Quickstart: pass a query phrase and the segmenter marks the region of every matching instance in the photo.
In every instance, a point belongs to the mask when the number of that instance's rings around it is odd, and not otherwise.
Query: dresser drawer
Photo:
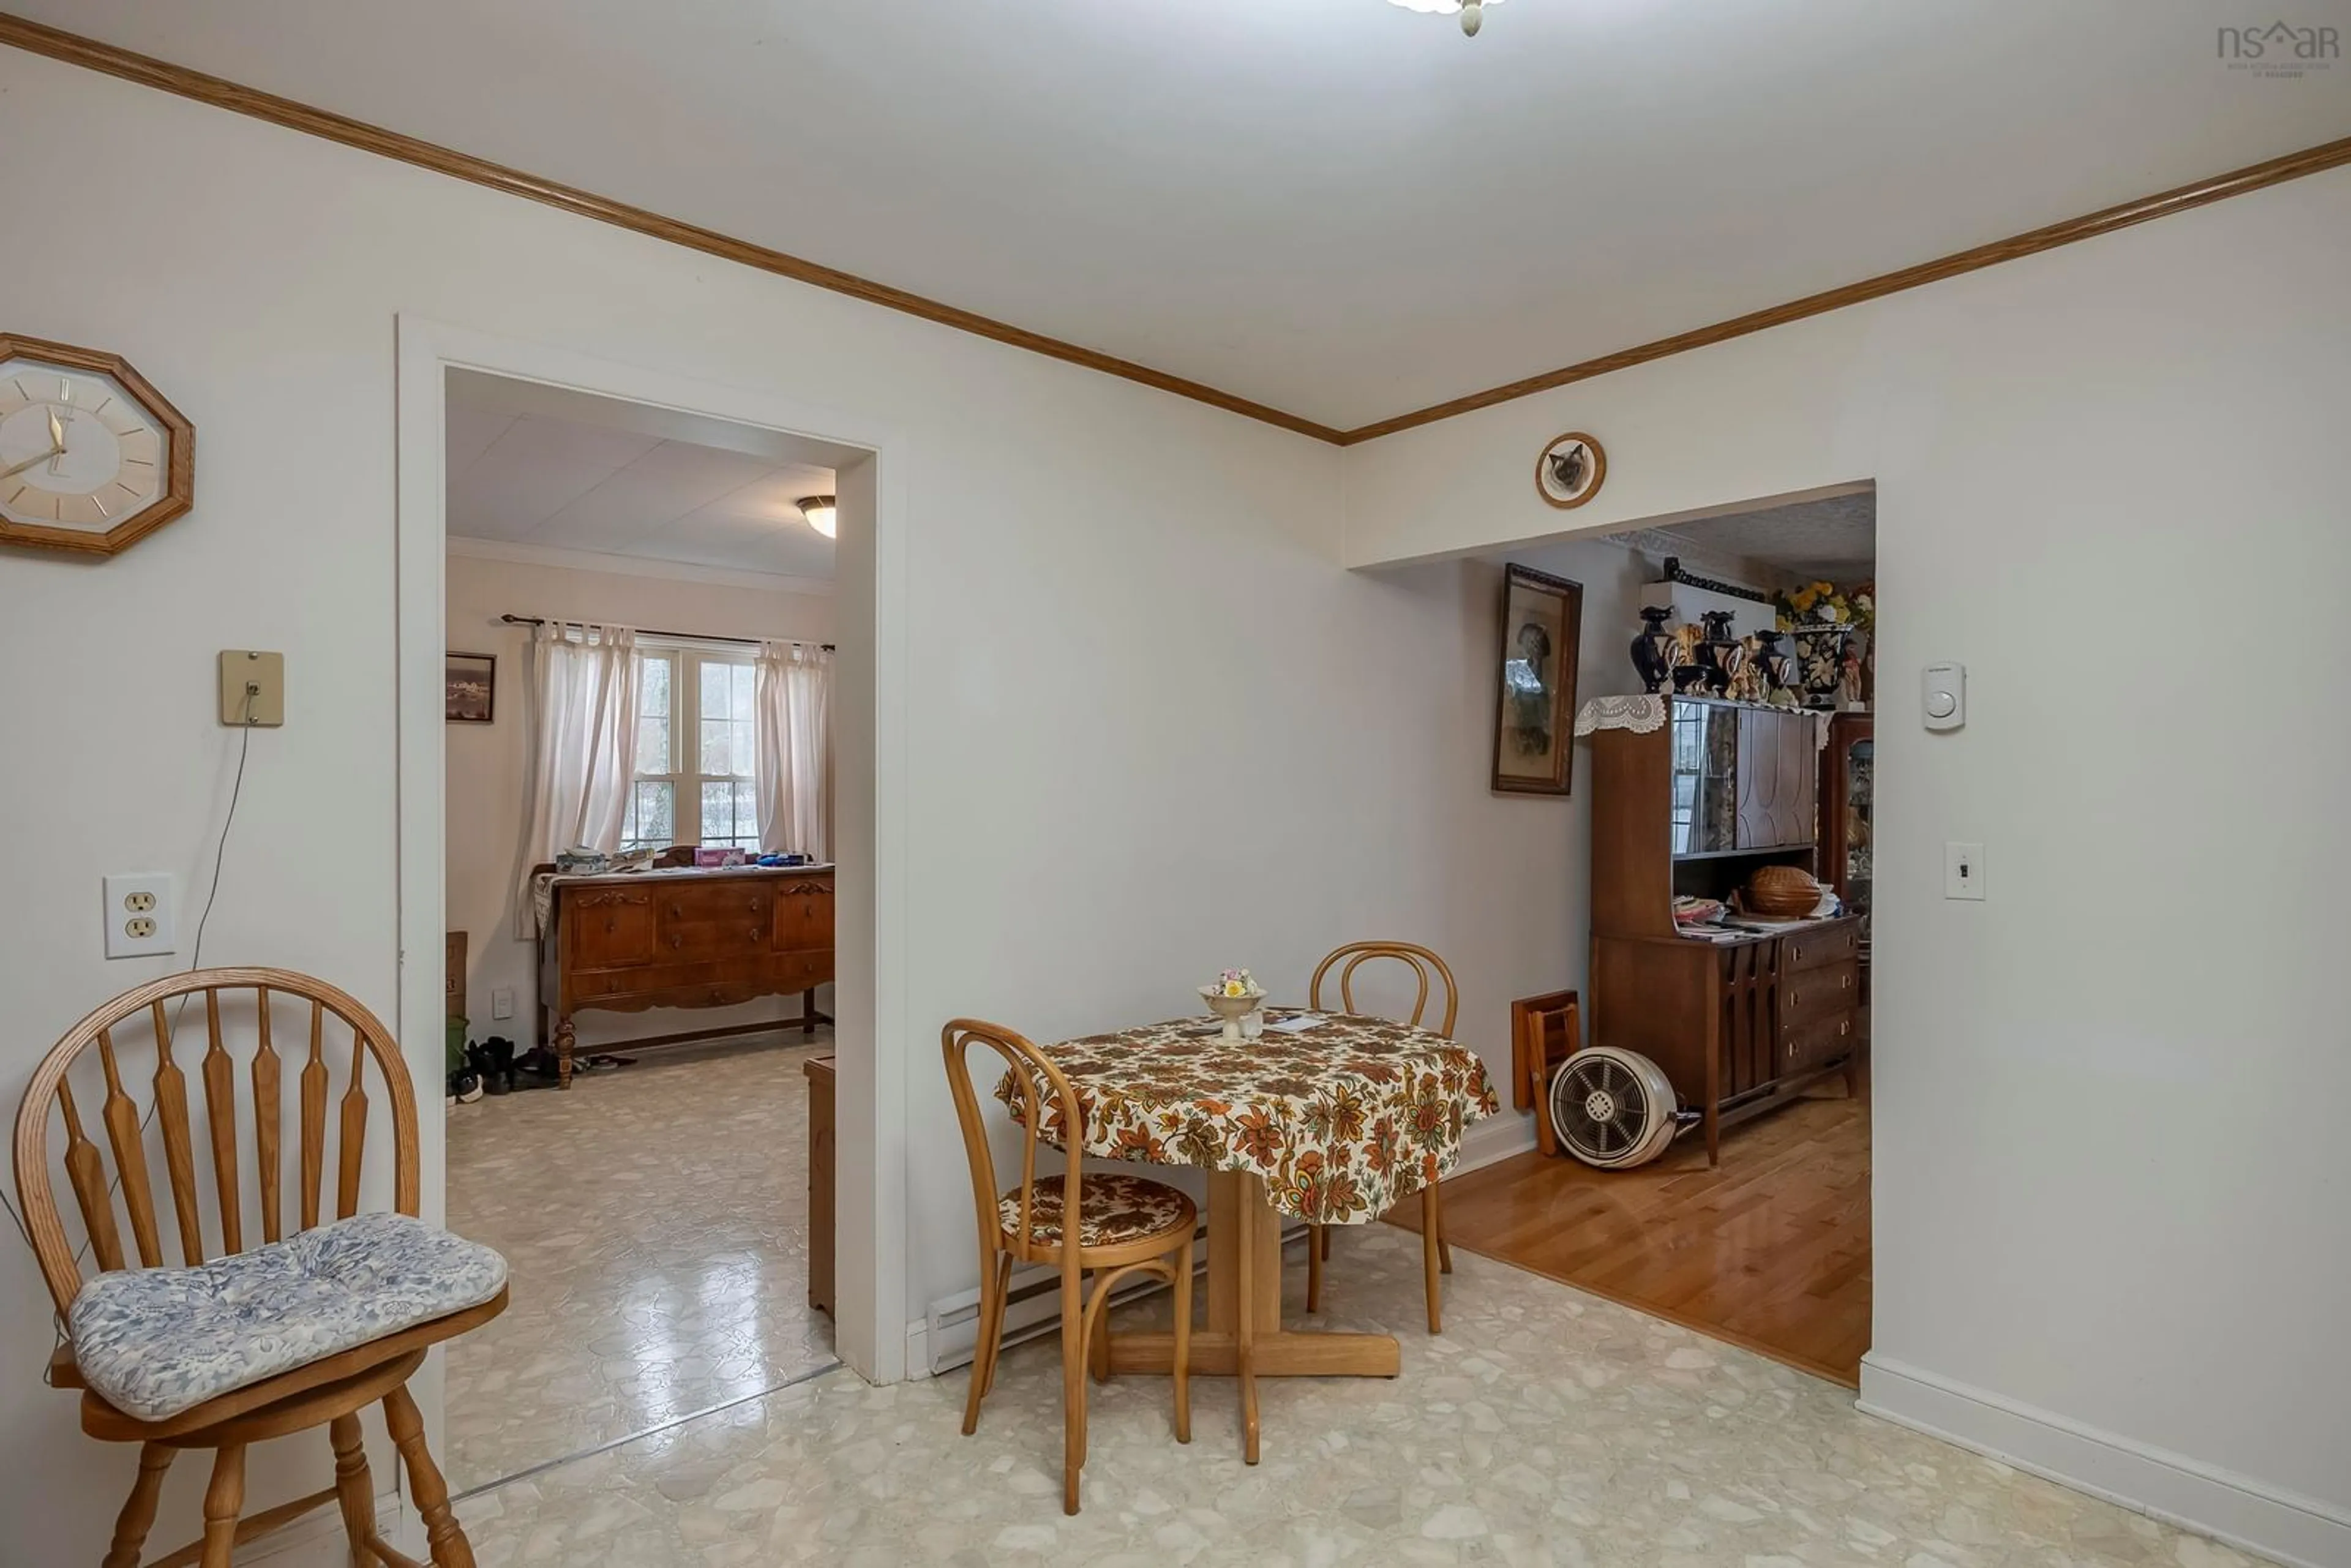
[[[597,890],[573,895],[566,901],[562,917],[568,927],[569,967],[575,969],[594,969],[645,965],[656,958],[655,911],[651,892],[635,890]]]
[[[1782,975],[1779,983],[1779,1019],[1783,1030],[1855,1009],[1858,997],[1858,962],[1849,959],[1842,963]]]
[[[1855,1014],[1849,1013],[1783,1030],[1779,1051],[1779,1076],[1802,1072],[1835,1061],[1855,1048],[1857,1023]]]
[[[1850,920],[1814,930],[1791,935],[1781,939],[1781,969],[1783,974],[1858,958],[1860,937],[1859,922]]]
[[[773,929],[773,945],[778,951],[803,951],[834,946],[834,900],[831,882],[813,877],[790,879],[776,888]]]
[[[741,925],[747,921],[764,921],[774,900],[771,888],[765,882],[739,879],[702,885],[680,885],[661,890],[658,896],[659,914],[665,925]]]

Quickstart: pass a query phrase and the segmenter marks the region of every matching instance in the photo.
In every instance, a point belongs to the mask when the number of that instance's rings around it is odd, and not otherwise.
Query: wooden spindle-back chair
[[[1433,988],[1441,989],[1445,1008],[1434,1031],[1450,1040],[1458,1020],[1458,989],[1446,961],[1430,949],[1414,944],[1390,941],[1365,941],[1343,945],[1325,956],[1314,972],[1310,985],[1309,1006],[1322,1011],[1325,979],[1336,966],[1340,1012],[1357,1013],[1352,985],[1357,970],[1366,964],[1384,959],[1404,964],[1417,983],[1417,992],[1410,1014],[1398,1021],[1421,1029],[1431,1001]],[[1449,1247],[1443,1239],[1438,1184],[1432,1182],[1422,1187],[1425,1285],[1428,1330],[1433,1334],[1441,1333],[1440,1274],[1452,1272]],[[1320,1311],[1323,1266],[1330,1257],[1332,1227],[1316,1224],[1309,1228],[1307,1311]]]
[[[62,1322],[85,1283],[85,1258],[99,1272],[204,1264],[360,1211],[371,1138],[389,1136],[391,1208],[417,1217],[421,1173],[415,1095],[396,1040],[370,1010],[335,986],[288,970],[235,967],[187,972],[150,982],[101,1005],[71,1029],[37,1067],[17,1113],[14,1173],[34,1249]],[[413,1561],[379,1539],[358,1412],[380,1400],[427,1530],[434,1564],[473,1564],[406,1385],[431,1346],[496,1316],[507,1301],[502,1287],[492,1300],[214,1397],[163,1421],[142,1420],[116,1408],[80,1379],[69,1343],[52,1360],[51,1381],[84,1390],[80,1419],[90,1437],[141,1444],[139,1478],[120,1515],[104,1568],[136,1568],[171,1460],[184,1448],[215,1450],[201,1545],[164,1560],[227,1568],[235,1546],[330,1501],[340,1503],[355,1560],[415,1568]],[[336,1458],[336,1486],[241,1522],[245,1448],[251,1441],[328,1425]],[[57,1175],[71,1191],[78,1243],[55,1192]]]
[[[1086,1376],[1089,1346],[1099,1346],[1097,1372],[1107,1375],[1107,1308],[1110,1291],[1127,1275],[1143,1271],[1169,1280],[1174,1294],[1174,1427],[1178,1442],[1190,1441],[1188,1358],[1196,1206],[1179,1189],[1127,1174],[1083,1174],[1082,1109],[1066,1076],[1033,1043],[1008,1029],[974,1019],[956,1019],[942,1030],[946,1068],[970,1165],[979,1238],[981,1317],[963,1427],[966,1436],[976,1430],[982,1401],[992,1386],[1000,1349],[1011,1270],[1016,1261],[1059,1265],[1065,1414],[1065,1513],[1078,1513],[1080,1476],[1087,1450]],[[1008,1190],[1000,1186],[968,1055],[974,1043],[988,1048],[1010,1069],[1023,1136],[1019,1183]],[[1038,1148],[1058,1136],[1066,1151],[1062,1176],[1039,1177]],[[1081,1276],[1090,1270],[1096,1275],[1091,1301],[1082,1295]],[[1098,1234],[1095,1245],[1083,1241],[1090,1228]]]

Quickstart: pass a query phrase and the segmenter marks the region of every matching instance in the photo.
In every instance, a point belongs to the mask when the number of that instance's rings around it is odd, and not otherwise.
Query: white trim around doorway
[[[906,1178],[904,954],[906,561],[903,435],[873,421],[755,389],[710,383],[402,314],[397,320],[396,525],[395,533],[399,994],[395,1026],[418,1081],[433,1085],[442,1079],[441,993],[444,911],[443,674],[445,629],[445,379],[449,369],[476,370],[809,436],[871,455],[844,465],[841,482],[842,580],[841,626],[839,779],[842,792],[837,1038],[840,1043],[836,1352],[867,1380],[887,1384],[905,1377]],[[425,1095],[420,1111],[425,1217],[438,1221],[445,1207],[445,1141],[441,1096]],[[429,1413],[439,1424],[438,1365],[429,1368]]]

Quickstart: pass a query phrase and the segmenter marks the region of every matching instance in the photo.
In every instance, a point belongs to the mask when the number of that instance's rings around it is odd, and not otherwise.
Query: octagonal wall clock
[[[189,509],[193,502],[193,431],[191,423],[119,354],[0,333],[0,544],[99,555],[115,555]]]

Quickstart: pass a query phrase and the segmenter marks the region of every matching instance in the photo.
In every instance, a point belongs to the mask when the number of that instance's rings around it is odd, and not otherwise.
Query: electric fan
[[[1560,1142],[1579,1159],[1602,1169],[1636,1166],[1658,1156],[1669,1146],[1680,1127],[1698,1119],[1694,1113],[1679,1113],[1675,1091],[1663,1071],[1646,1056],[1613,1047],[1593,1046],[1562,1061],[1550,1082],[1548,1114]]]

